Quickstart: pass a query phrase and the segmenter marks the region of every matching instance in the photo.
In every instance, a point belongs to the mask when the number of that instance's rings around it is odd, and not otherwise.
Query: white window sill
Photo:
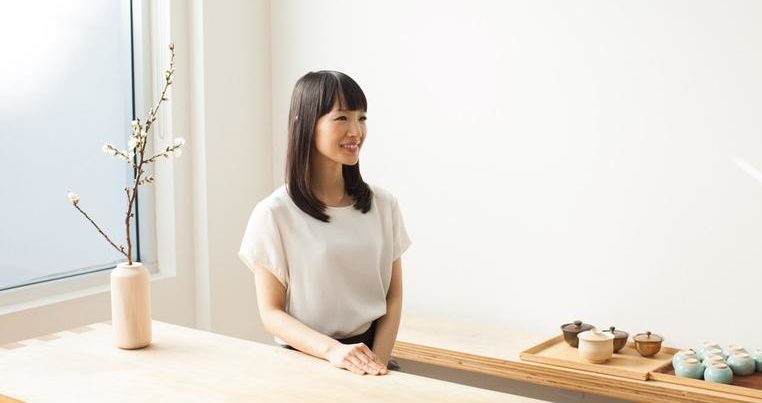
[[[26,286],[0,292],[0,316],[12,314],[87,297],[98,294],[110,292],[110,270],[108,270],[37,284]],[[176,277],[175,272],[164,272],[157,270],[155,264],[146,264],[151,272],[150,277],[151,283],[158,282]]]

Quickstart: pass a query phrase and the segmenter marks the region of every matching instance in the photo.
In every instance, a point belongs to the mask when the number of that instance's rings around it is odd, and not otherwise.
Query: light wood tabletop
[[[456,319],[424,315],[416,315],[405,313],[402,318],[393,356],[404,359],[543,385],[629,400],[655,402],[715,402],[719,403],[734,402],[760,402],[759,398],[651,380],[640,380],[521,360],[520,353],[556,335],[540,336],[519,331],[488,326]]]
[[[99,323],[46,336],[0,346],[0,395],[0,402],[26,401],[33,402],[190,402],[360,402],[538,402],[533,399],[392,371],[383,376],[358,375],[333,367],[326,361],[295,351],[175,325],[153,321],[153,342],[148,348],[137,350],[121,350],[113,345],[111,324]]]

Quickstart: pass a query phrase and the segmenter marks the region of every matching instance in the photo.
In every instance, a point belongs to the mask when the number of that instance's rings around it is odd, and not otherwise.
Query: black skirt
[[[374,320],[369,328],[362,334],[343,339],[337,339],[340,343],[345,344],[354,344],[363,343],[367,346],[372,350],[374,345],[375,332],[378,320]],[[400,367],[396,360],[390,358],[386,367],[390,370],[400,370]],[[289,345],[282,345],[282,347],[287,349],[296,350],[296,349]]]

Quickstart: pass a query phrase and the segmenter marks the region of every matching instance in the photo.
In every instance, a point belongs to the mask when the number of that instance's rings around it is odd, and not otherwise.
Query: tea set
[[[617,329],[612,326],[607,330],[601,331],[591,325],[578,320],[561,326],[565,340],[571,347],[578,348],[581,357],[593,363],[602,363],[606,361],[625,346],[629,337],[628,333]],[[650,357],[655,355],[660,351],[663,337],[649,332],[636,334],[633,338],[636,350],[644,357]]]
[[[762,349],[757,350],[752,354],[741,345],[733,344],[724,349],[716,342],[708,341],[703,343],[698,349],[688,349],[679,351],[673,355],[672,363],[676,376],[695,379],[703,379],[707,381],[728,384],[732,383],[734,375],[739,376],[751,375],[755,372],[762,372]],[[629,337],[628,333],[611,327],[607,330],[601,331],[591,325],[578,320],[561,326],[566,343],[572,347],[578,348],[580,356],[591,363],[604,363],[625,346]],[[651,357],[657,354],[661,349],[663,337],[648,331],[633,336],[634,348],[644,357]]]

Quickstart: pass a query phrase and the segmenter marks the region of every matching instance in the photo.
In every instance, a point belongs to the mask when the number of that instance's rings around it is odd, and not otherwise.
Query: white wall
[[[282,0],[272,3],[272,66],[274,161],[276,183],[281,183],[288,101],[295,80],[309,70],[332,69],[346,72],[359,82],[369,99],[369,138],[360,160],[365,179],[389,188],[399,199],[414,244],[404,258],[406,310],[463,317],[554,336],[561,323],[581,319],[602,327],[613,325],[633,333],[651,330],[667,337],[667,345],[690,346],[707,339],[762,348],[762,322],[757,320],[762,266],[762,183],[749,174],[762,169],[762,123],[758,118],[762,105],[762,52],[762,3],[749,1],[387,1],[383,2]]]
[[[194,105],[192,114],[198,141],[193,152],[195,185],[193,191],[196,276],[197,318],[199,327],[228,335],[262,340],[271,339],[262,328],[257,309],[253,274],[239,261],[237,253],[246,223],[254,204],[272,191],[270,116],[270,53],[269,0],[198,1],[194,2],[191,20],[196,56],[193,74],[198,84],[191,95]]]

